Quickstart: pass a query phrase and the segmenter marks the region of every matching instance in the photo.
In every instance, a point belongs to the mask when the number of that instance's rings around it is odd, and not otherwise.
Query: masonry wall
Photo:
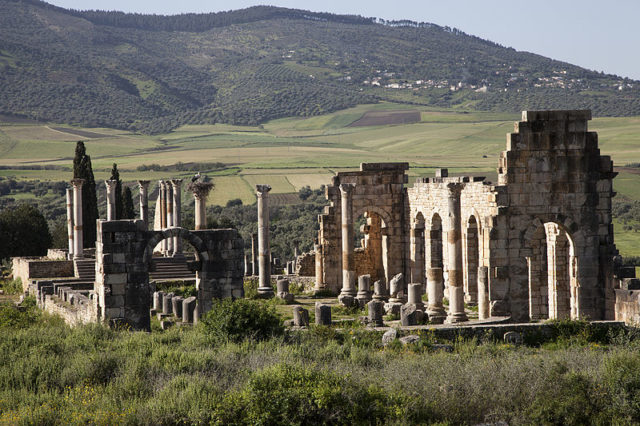
[[[73,277],[74,273],[73,262],[64,260],[49,260],[38,257],[14,257],[12,260],[12,267],[13,277],[21,279],[24,292],[28,291],[29,282],[34,279],[41,278]]]

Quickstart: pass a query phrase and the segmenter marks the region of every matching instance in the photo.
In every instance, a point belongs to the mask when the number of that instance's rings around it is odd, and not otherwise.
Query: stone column
[[[173,179],[171,180],[173,199],[173,221],[172,226],[177,227],[181,227],[181,191],[182,179]],[[173,255],[182,254],[182,242],[181,238],[176,236],[173,242]]]
[[[74,256],[74,222],[73,215],[74,217],[73,200],[73,188],[66,188],[67,217],[68,246],[68,259],[72,260]]]
[[[259,282],[258,293],[267,297],[272,297],[274,293],[271,284],[271,268],[270,261],[271,255],[269,237],[269,215],[268,194],[271,189],[270,185],[256,185],[257,195],[258,221],[258,240],[259,262]]]
[[[484,266],[479,266],[477,275],[478,283],[478,305],[479,319],[485,319],[489,318],[490,314],[490,302],[489,298],[488,277],[488,267]]]
[[[160,216],[160,229],[163,230],[166,228],[166,186],[164,180],[159,180],[158,183],[159,200]],[[166,239],[163,239],[160,244],[162,254],[166,256],[167,244]]]
[[[434,323],[443,323],[446,317],[446,313],[443,304],[444,291],[443,274],[442,268],[438,267],[427,268],[427,282],[428,304],[427,312],[430,320]]]
[[[116,190],[117,180],[105,180],[106,191],[107,211],[107,221],[117,220],[116,213]]]
[[[315,286],[314,290],[317,292],[325,289],[323,278],[323,273],[322,250],[322,245],[316,242],[314,245],[315,255]]]
[[[165,182],[165,188],[166,206],[167,213],[166,218],[166,228],[170,228],[174,226],[173,201],[173,195],[172,184],[170,180]],[[174,251],[174,238],[167,238],[167,256],[173,255]]]
[[[468,321],[464,308],[464,295],[463,280],[461,226],[460,197],[462,185],[458,183],[448,183],[448,219],[447,248],[449,291],[449,313],[447,319],[447,323],[454,323]]]
[[[342,246],[342,288],[338,299],[340,300],[346,296],[351,297],[355,297],[357,293],[356,288],[356,276],[354,260],[354,235],[352,211],[352,207],[353,203],[352,196],[355,186],[352,184],[340,184],[341,198],[341,232]]]
[[[206,229],[206,203],[209,193],[213,187],[213,184],[209,182],[198,182],[200,181],[190,184],[189,189],[193,192],[195,203],[195,230],[201,230]]]
[[[85,181],[82,179],[73,179],[71,182],[73,186],[74,233],[74,259],[83,259],[83,226],[82,205],[83,207],[82,198],[82,186]]]
[[[422,284],[424,290],[424,279],[425,261],[424,252],[425,248],[424,235],[424,224],[417,224],[411,228],[410,233],[411,255],[411,283],[418,283]]]
[[[254,276],[258,275],[258,234],[254,232],[251,236],[252,245],[251,249],[252,263],[252,274],[250,274]]]
[[[139,202],[140,218],[145,224],[148,228],[149,223],[148,200],[148,187],[151,181],[147,180],[138,180],[139,190]]]

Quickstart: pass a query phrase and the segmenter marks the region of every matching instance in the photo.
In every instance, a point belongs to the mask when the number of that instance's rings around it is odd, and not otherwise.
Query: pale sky
[[[195,0],[54,0],[48,2],[62,7],[85,10],[93,9],[156,14],[168,14],[214,12],[243,8],[255,5],[264,4],[323,12],[350,14],[387,19],[407,19],[434,23],[443,26],[455,27],[465,32],[518,50],[531,52],[591,69],[640,80],[640,0],[544,0],[524,1],[502,0],[399,0],[387,1],[363,0],[221,0],[208,2]]]

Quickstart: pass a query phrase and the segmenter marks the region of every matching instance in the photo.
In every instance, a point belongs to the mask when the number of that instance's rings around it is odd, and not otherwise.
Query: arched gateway
[[[196,250],[196,261],[189,266],[196,272],[197,302],[197,311],[199,315],[209,310],[214,297],[243,297],[243,240],[235,229],[224,229],[191,231],[176,227],[158,231],[148,231],[143,220],[125,220],[109,221],[99,220],[97,230],[96,253],[96,278],[95,287],[98,311],[98,318],[114,323],[123,323],[135,329],[149,330],[150,324],[150,315],[149,311],[151,298],[149,282],[149,273],[153,266],[152,257],[154,247],[163,240],[178,237],[188,241]]]

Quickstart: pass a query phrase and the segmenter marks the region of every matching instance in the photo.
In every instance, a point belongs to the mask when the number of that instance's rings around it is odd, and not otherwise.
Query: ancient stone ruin
[[[497,184],[480,177],[466,176],[449,177],[446,169],[439,170],[434,178],[420,178],[406,189],[408,163],[363,163],[358,171],[338,173],[325,191],[330,204],[319,218],[318,251],[316,258],[316,290],[329,290],[340,294],[340,299],[355,297],[357,276],[369,274],[372,282],[380,280],[388,296],[392,277],[403,273],[402,288],[397,291],[405,302],[409,284],[420,284],[430,300],[426,309],[432,322],[459,322],[467,320],[463,303],[479,305],[479,318],[509,317],[517,321],[557,318],[614,319],[615,291],[621,278],[614,264],[616,254],[611,217],[612,179],[616,176],[610,157],[600,155],[596,133],[587,130],[590,111],[524,111],[513,132],[507,135],[507,148],[500,156]],[[364,216],[362,248],[354,248],[354,219]],[[442,295],[449,300],[448,312],[442,305]]]
[[[408,188],[408,163],[362,163],[359,171],[339,172],[325,189],[329,204],[319,218],[319,229],[313,252],[299,254],[296,246],[295,259],[282,263],[270,252],[268,185],[257,185],[258,232],[251,235],[251,255],[244,256],[243,241],[235,230],[207,230],[205,203],[212,185],[195,180],[188,187],[195,199],[195,231],[180,227],[180,180],[160,181],[153,230],[149,230],[148,181],[140,181],[140,220],[99,220],[95,259],[86,260],[82,242],[81,180],[72,180],[73,190],[67,192],[69,243],[68,257],[73,263],[75,278],[63,280],[37,280],[30,286],[44,308],[61,313],[71,323],[101,320],[116,324],[123,323],[138,329],[149,329],[150,307],[160,314],[179,313],[186,322],[194,321],[210,308],[213,297],[243,297],[243,275],[257,275],[259,296],[289,299],[289,279],[315,275],[314,291],[334,293],[343,305],[368,307],[368,323],[381,326],[383,310],[411,326],[427,318],[433,323],[468,321],[465,305],[477,305],[479,320],[508,319],[518,322],[567,318],[575,319],[640,321],[639,285],[634,269],[621,267],[614,241],[611,211],[613,168],[611,157],[600,155],[596,133],[587,131],[591,111],[525,111],[507,138],[507,146],[500,156],[497,183],[475,176],[449,176],[447,169],[438,169],[434,178],[419,178]],[[166,260],[178,258],[195,276],[198,297],[188,299],[156,293],[152,302],[150,278]],[[331,308],[322,302],[316,306],[316,323],[331,324]],[[51,270],[51,265],[31,266],[17,262],[16,271]],[[195,250],[194,258],[182,259],[182,241],[187,241]],[[360,248],[355,242],[355,223],[362,219]],[[113,218],[113,197],[108,197],[108,218]],[[287,278],[279,277],[276,290],[271,282],[277,270]],[[82,278],[85,269],[94,269],[90,281]],[[113,191],[114,182],[106,181],[107,194]],[[53,302],[60,299],[72,307]]]

